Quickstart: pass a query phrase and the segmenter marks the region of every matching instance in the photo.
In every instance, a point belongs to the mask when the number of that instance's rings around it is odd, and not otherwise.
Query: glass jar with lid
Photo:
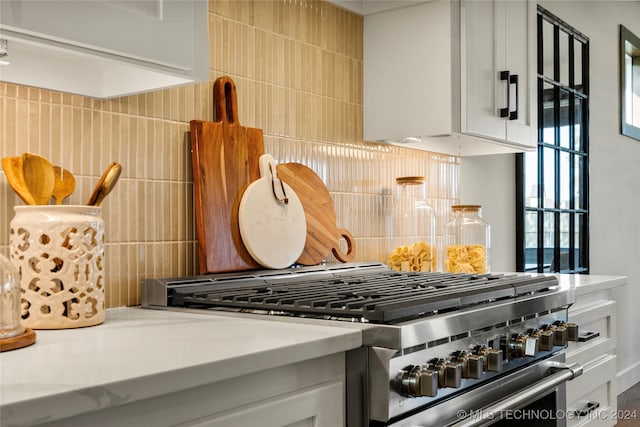
[[[429,272],[437,270],[437,250],[435,244],[435,215],[433,210],[426,200],[426,189],[425,178],[421,176],[396,177],[396,198],[387,215],[387,260],[390,268],[397,271]]]
[[[484,274],[490,272],[490,225],[481,216],[481,205],[453,205],[451,216],[445,225],[445,230],[443,254],[443,270],[447,272]]]
[[[35,332],[30,328],[23,326],[22,317],[22,292],[20,284],[20,277],[14,265],[4,256],[0,254],[0,352],[13,350],[25,347],[35,343]]]
[[[25,330],[21,322],[21,290],[18,275],[14,267],[6,257],[0,254],[0,339],[5,339],[14,337],[23,334]]]

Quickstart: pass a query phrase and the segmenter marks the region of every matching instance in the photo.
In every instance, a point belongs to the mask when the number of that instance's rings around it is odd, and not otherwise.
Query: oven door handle
[[[578,364],[562,364],[550,368],[555,372],[549,376],[532,384],[522,391],[512,394],[490,406],[481,409],[477,411],[473,411],[471,416],[453,424],[449,427],[475,427],[489,425],[498,421],[504,417],[506,411],[518,409],[536,400],[554,389],[558,386],[582,374],[583,370],[582,366]]]

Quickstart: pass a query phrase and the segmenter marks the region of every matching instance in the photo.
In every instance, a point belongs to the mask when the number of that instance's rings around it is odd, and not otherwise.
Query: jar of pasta
[[[398,271],[429,272],[437,270],[437,251],[435,245],[435,216],[433,210],[426,200],[426,191],[425,178],[421,176],[397,177],[396,197],[387,217],[387,244],[388,264],[391,269]]]
[[[443,266],[445,272],[460,273],[471,273],[482,274],[490,272],[490,226],[481,216],[481,205],[453,205],[451,216],[445,225],[445,231],[443,257],[444,261]]]

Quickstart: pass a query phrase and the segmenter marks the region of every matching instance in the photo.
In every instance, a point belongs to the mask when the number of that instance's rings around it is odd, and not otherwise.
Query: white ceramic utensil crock
[[[15,215],[10,224],[10,255],[12,263],[16,266],[20,279],[23,310],[22,316],[24,326],[35,329],[54,329],[90,326],[102,323],[105,317],[104,260],[104,221],[101,216],[101,207],[81,205],[42,205],[38,206],[14,206]]]

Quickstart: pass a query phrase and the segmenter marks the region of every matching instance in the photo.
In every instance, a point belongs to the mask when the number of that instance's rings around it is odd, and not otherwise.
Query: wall
[[[640,250],[640,228],[637,213],[640,209],[640,170],[637,165],[640,154],[640,142],[619,134],[618,45],[619,25],[622,24],[640,36],[640,3],[631,1],[568,1],[549,0],[539,2],[544,7],[590,38],[590,246],[591,274],[628,275],[628,283],[625,288],[617,290],[618,312],[618,393],[623,391],[640,380],[640,344],[637,333],[640,316],[636,303],[640,300],[640,272],[637,267]],[[474,176],[465,171],[475,169],[481,177],[482,170],[502,171],[499,175],[491,174],[490,181],[498,186],[498,190],[485,191],[477,197],[487,201],[493,211],[493,216],[489,218],[496,232],[507,237],[507,241],[514,241],[514,217],[515,191],[502,194],[501,188],[509,188],[514,176],[514,156],[493,156],[489,158],[464,158],[461,167],[461,198],[477,185],[469,180]],[[494,256],[501,258],[498,247],[494,244]],[[515,260],[506,270],[515,267]]]
[[[515,271],[515,183],[513,178],[515,174],[515,155],[510,154],[465,157],[461,158],[460,183],[460,198],[465,203],[482,205],[482,216],[491,226],[491,270],[506,272]]]
[[[358,260],[384,260],[384,214],[395,188],[394,177],[406,175],[426,175],[432,204],[441,215],[458,200],[459,158],[362,142],[362,17],[321,1],[284,0],[276,1],[210,1],[211,82],[109,100],[100,100],[0,82],[0,151],[2,158],[29,151],[43,156],[75,173],[79,185],[66,204],[84,204],[104,168],[113,160],[120,162],[124,171],[116,188],[102,204],[106,227],[106,302],[108,307],[140,304],[140,280],[145,277],[180,276],[198,273],[193,213],[192,180],[190,149],[186,136],[191,119],[213,120],[212,82],[221,75],[232,76],[238,89],[239,121],[245,126],[263,128],[265,149],[281,162],[299,161],[313,168],[328,186],[336,207],[338,225],[349,229],[356,238]],[[22,204],[0,173],[0,251],[8,255],[9,241],[8,231],[14,205]]]

